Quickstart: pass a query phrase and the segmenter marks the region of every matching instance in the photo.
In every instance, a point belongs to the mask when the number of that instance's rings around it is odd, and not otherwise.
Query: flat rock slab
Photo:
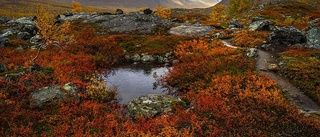
[[[171,112],[173,108],[174,104],[184,104],[186,103],[177,98],[172,97],[172,96],[157,94],[148,94],[148,95],[137,97],[127,104],[127,108],[130,116],[132,117],[143,116],[150,116],[152,117],[160,114],[163,112]]]
[[[205,36],[209,34],[213,29],[214,31],[214,28],[209,26],[194,25],[184,26],[186,25],[182,25],[180,26],[174,27],[170,29],[169,33],[176,35],[185,36]]]

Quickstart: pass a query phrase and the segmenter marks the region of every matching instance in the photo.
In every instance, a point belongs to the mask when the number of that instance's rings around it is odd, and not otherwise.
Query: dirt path
[[[315,103],[312,99],[307,96],[285,78],[278,75],[271,71],[268,71],[268,68],[269,64],[276,63],[275,59],[273,57],[270,53],[267,52],[262,50],[258,50],[258,57],[256,61],[255,66],[256,69],[259,73],[264,74],[268,76],[272,79],[276,81],[278,85],[282,90],[284,92],[284,96],[294,105],[302,112],[308,115],[309,114],[319,114],[320,116],[320,106]],[[222,42],[228,47],[233,48],[238,48],[234,46],[233,46],[227,41],[223,40]]]
[[[320,107],[312,100],[286,79],[274,73],[275,72],[268,71],[268,65],[272,63],[275,63],[275,61],[271,54],[267,52],[262,50],[258,50],[258,58],[256,62],[256,68],[258,72],[264,74],[268,76],[277,82],[277,84],[281,87],[285,97],[293,104],[299,108],[303,112],[307,114],[316,113],[316,114],[320,114]]]

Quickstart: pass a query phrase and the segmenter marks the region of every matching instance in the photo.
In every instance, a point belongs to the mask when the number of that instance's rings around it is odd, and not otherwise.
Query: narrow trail
[[[256,69],[259,73],[264,74],[268,76],[272,79],[276,81],[278,85],[282,90],[284,92],[284,96],[293,104],[306,113],[310,114],[313,113],[320,114],[320,106],[317,105],[312,99],[307,96],[296,87],[287,80],[287,79],[276,74],[274,72],[268,71],[268,65],[272,63],[275,63],[275,61],[271,54],[267,52],[262,50],[258,50],[258,57],[256,63]]]
[[[312,99],[307,96],[302,92],[294,85],[290,83],[287,79],[278,75],[271,71],[268,71],[268,68],[269,64],[277,63],[273,57],[270,53],[267,52],[262,50],[258,50],[258,56],[255,65],[256,70],[261,74],[264,74],[268,76],[272,79],[276,81],[278,85],[282,90],[286,98],[301,111],[306,114],[319,114],[320,116],[320,106],[315,103]],[[233,46],[228,42],[227,41],[223,41],[223,42],[227,47],[236,48],[238,47]]]

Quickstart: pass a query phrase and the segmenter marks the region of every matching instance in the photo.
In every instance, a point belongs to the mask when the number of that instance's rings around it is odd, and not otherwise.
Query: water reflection
[[[126,104],[134,98],[138,96],[149,94],[168,94],[165,90],[167,89],[159,85],[159,78],[164,75],[168,72],[168,68],[162,65],[148,64],[130,64],[128,65],[122,66],[112,70],[108,75],[104,78],[110,88],[117,87],[119,90],[119,96],[121,99],[119,102],[122,104]]]

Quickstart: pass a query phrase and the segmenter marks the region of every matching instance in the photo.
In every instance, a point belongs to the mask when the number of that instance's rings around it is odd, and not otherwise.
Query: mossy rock
[[[184,107],[186,103],[178,98],[173,97],[168,95],[156,94],[147,94],[149,95],[142,96],[135,98],[130,102],[127,105],[127,109],[130,116],[134,118],[139,116],[152,117],[156,116],[157,115],[161,115],[162,112],[173,112],[173,107],[175,104],[184,105]]]

